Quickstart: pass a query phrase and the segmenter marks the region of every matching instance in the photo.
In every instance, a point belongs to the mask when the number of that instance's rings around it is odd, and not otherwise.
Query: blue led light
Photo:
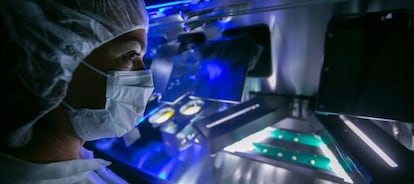
[[[165,3],[159,4],[148,6],[146,8],[147,10],[159,8],[171,6],[182,4],[189,3],[192,1],[188,0],[184,0],[182,1],[176,1]]]
[[[163,8],[159,8],[158,10],[158,14],[161,14],[166,10],[168,9],[164,7]]]
[[[166,173],[164,172],[162,172],[157,176],[161,179],[166,179]]]
[[[139,119],[135,125],[135,127],[139,125],[141,123],[147,118],[150,116],[151,116],[156,113],[159,109],[160,108],[155,108],[152,110],[147,114],[143,116]]]
[[[147,116],[155,114],[160,108],[155,108],[149,112],[148,115],[145,116]]]
[[[141,117],[135,125],[136,126],[137,126],[141,123],[146,119],[144,115],[143,117]]]

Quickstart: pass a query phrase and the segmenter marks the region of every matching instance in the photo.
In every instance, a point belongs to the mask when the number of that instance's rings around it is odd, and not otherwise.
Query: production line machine
[[[142,123],[156,122],[156,126],[152,125],[148,127],[140,129],[141,139],[128,146],[126,138],[101,140],[94,143],[94,149],[100,151],[106,156],[116,160],[123,167],[122,171],[134,176],[128,177],[145,178],[150,178],[145,182],[154,183],[252,183],[293,182],[352,183],[356,181],[351,179],[339,163],[347,160],[331,150],[337,149],[335,144],[331,143],[332,139],[319,123],[310,111],[306,112],[307,108],[302,109],[307,117],[300,116],[296,117],[292,115],[292,111],[302,111],[298,109],[291,109],[295,100],[284,97],[262,95],[237,105],[231,105],[220,102],[206,102],[200,107],[190,107],[196,109],[200,109],[198,113],[189,116],[185,114],[190,111],[179,111],[189,104],[200,103],[200,99],[194,100],[183,98],[184,103],[155,109]],[[154,134],[158,134],[158,138],[154,138]],[[308,98],[302,101],[308,102]],[[152,140],[147,137],[152,136]],[[239,172],[247,172],[243,174]]]
[[[411,72],[414,67],[413,53],[408,48],[414,48],[413,14],[414,4],[404,6],[397,1],[391,4],[368,1],[279,1],[275,2],[249,1],[156,1],[146,3],[151,19],[151,26],[148,37],[148,49],[145,61],[154,73],[155,90],[143,116],[137,123],[136,129],[121,137],[88,142],[86,146],[94,151],[97,156],[112,161],[112,170],[131,183],[195,183],[200,184],[283,183],[358,183],[414,183],[414,158],[413,154],[414,146],[414,102],[410,85],[414,80]],[[384,5],[385,7],[372,10],[370,5]]]

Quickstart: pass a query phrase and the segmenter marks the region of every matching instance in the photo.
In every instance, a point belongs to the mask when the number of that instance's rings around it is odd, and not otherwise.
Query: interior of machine
[[[113,162],[112,169],[131,183],[290,183],[408,183],[414,181],[412,173],[414,160],[414,92],[412,86],[414,82],[414,28],[414,3],[407,1],[310,0],[278,0],[272,1],[250,0],[182,0],[146,1],[150,25],[145,63],[153,71],[155,88],[143,117],[138,121],[135,129],[122,137],[105,139],[86,143],[97,155]]]

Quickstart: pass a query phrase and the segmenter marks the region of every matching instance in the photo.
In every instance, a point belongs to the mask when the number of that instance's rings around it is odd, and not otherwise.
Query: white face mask
[[[106,76],[107,78],[106,100],[105,109],[75,109],[66,103],[62,103],[70,109],[69,114],[71,118],[74,129],[77,135],[81,138],[86,141],[96,140],[102,138],[115,137],[119,137],[125,134],[129,131],[134,128],[140,117],[142,117],[148,100],[154,90],[152,75],[150,70],[136,71],[111,71],[106,74],[90,65],[84,62],[81,62],[95,71]]]

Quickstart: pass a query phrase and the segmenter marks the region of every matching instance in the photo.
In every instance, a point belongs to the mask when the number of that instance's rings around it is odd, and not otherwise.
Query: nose
[[[132,70],[145,70],[146,68],[146,67],[143,61],[143,60],[142,56],[141,58],[136,60],[133,64],[133,66]]]

